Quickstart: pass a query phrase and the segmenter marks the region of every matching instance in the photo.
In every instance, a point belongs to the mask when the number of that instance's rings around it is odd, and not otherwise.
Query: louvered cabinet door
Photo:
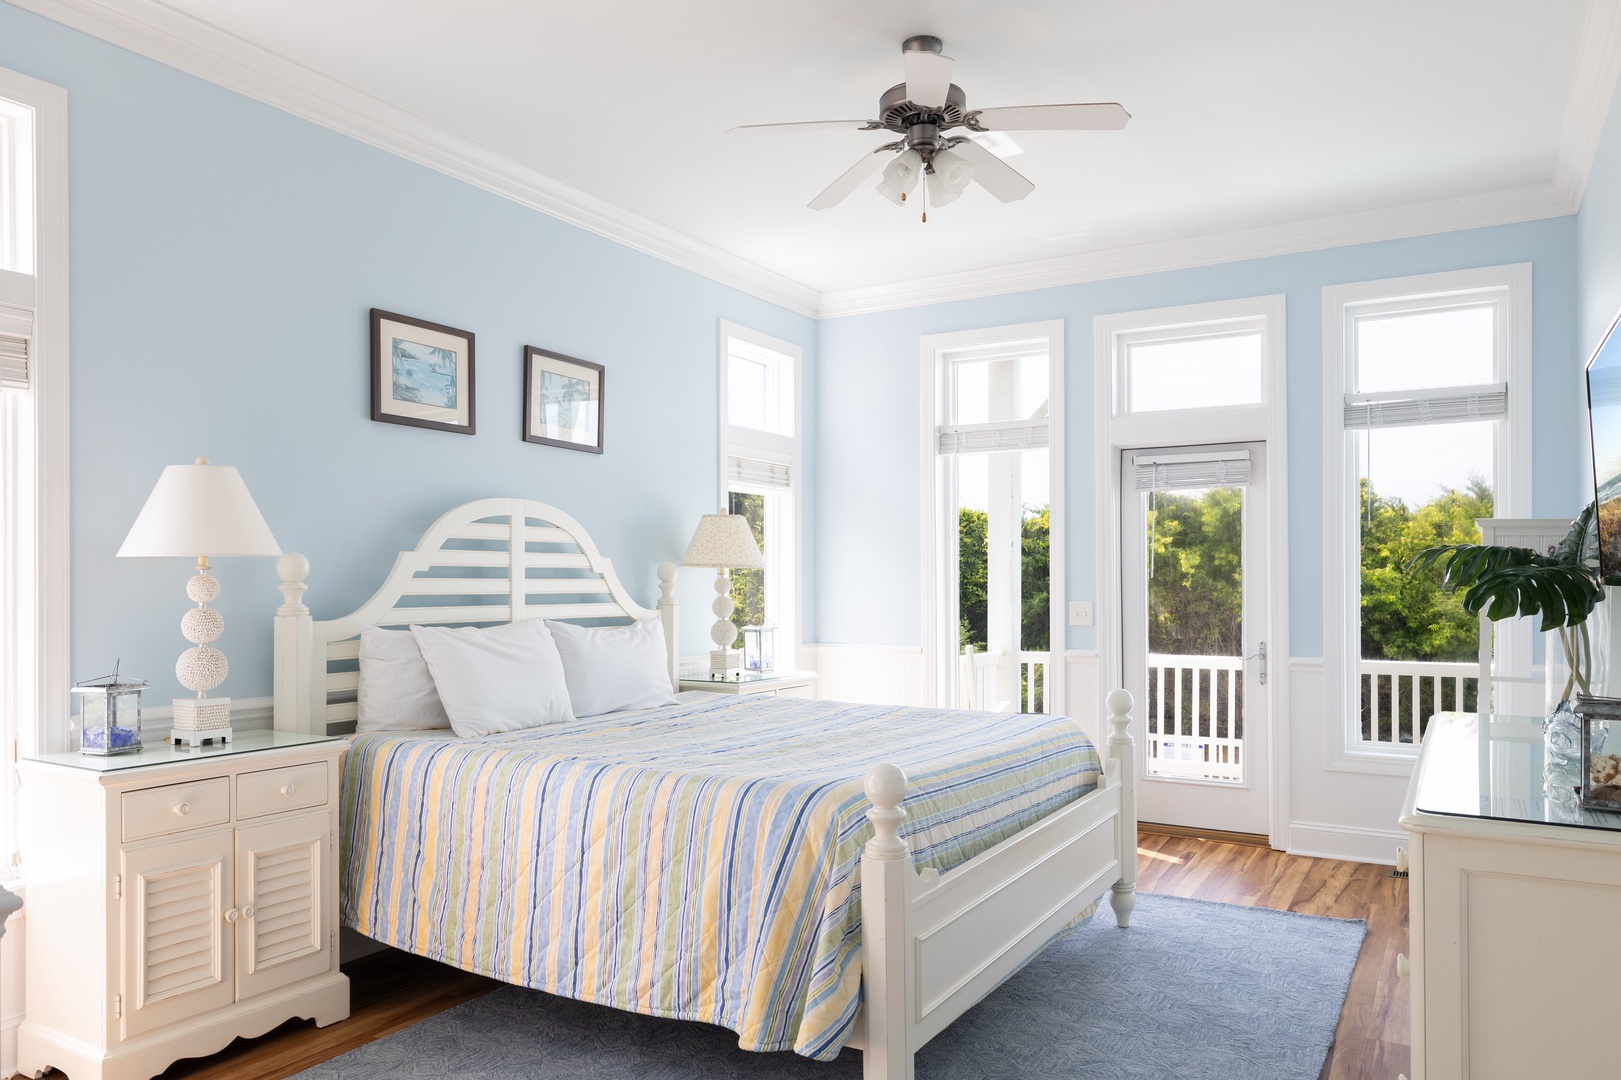
[[[124,975],[121,1006],[123,1035],[125,1039],[231,1003],[234,997],[232,944],[225,919],[232,887],[232,832],[224,830],[182,840],[126,850],[123,854]]]
[[[237,830],[237,896],[242,915],[237,924],[238,998],[242,1000],[330,970],[335,958],[330,928],[325,925],[322,896],[332,815],[325,812],[273,821]]]

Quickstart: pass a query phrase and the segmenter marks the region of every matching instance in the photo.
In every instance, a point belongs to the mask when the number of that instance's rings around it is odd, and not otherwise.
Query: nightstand
[[[707,677],[683,678],[679,680],[679,689],[684,692],[693,690],[740,695],[762,695],[809,698],[813,697],[817,674],[812,672],[776,672],[769,675],[745,674],[725,679],[711,679]]]
[[[20,762],[22,847],[27,876],[26,1019],[19,1030],[19,1071],[35,1076],[54,1065],[75,1080],[147,1080],[180,1058],[210,1055],[239,1036],[254,1037],[293,1017],[312,1018],[321,1027],[349,1016],[349,986],[337,963],[337,835],[342,739],[269,731],[244,731],[225,746],[184,749],[165,745],[109,757],[59,753]]]

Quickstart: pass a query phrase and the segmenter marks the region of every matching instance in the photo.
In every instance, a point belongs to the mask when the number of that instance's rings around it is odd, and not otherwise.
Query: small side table
[[[682,692],[695,690],[738,695],[762,695],[809,698],[815,696],[814,688],[818,676],[812,672],[775,672],[768,675],[746,673],[723,679],[706,677],[684,678],[679,681],[679,688]]]

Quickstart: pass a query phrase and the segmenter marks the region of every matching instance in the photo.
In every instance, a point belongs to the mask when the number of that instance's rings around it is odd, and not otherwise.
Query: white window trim
[[[733,441],[791,452],[789,491],[758,489],[763,493],[788,496],[790,509],[787,536],[767,536],[768,574],[774,546],[790,542],[793,550],[793,568],[784,597],[777,597],[769,614],[778,627],[778,654],[789,659],[794,670],[804,670],[804,527],[803,503],[806,475],[803,448],[803,349],[798,345],[726,320],[718,320],[717,345],[717,391],[718,469],[717,504],[721,513],[727,512],[729,490],[757,490],[744,485],[732,485],[729,478],[728,458]],[[788,357],[791,364],[792,438],[741,428],[734,429],[729,421],[729,341],[733,339]]]
[[[9,763],[18,755],[68,750],[68,689],[70,682],[69,480],[67,94],[64,89],[0,68],[0,95],[34,109],[35,173],[34,329],[31,347],[31,392],[35,410],[35,457],[38,487],[33,539],[39,569],[35,583],[32,719],[21,718],[0,755],[7,763],[0,791],[4,791],[6,832],[0,867],[9,862],[16,845],[15,779]],[[16,533],[0,537],[0,541],[15,549]],[[3,866],[0,875],[12,876],[11,867]],[[16,528],[8,514],[4,529]]]
[[[1323,386],[1324,626],[1326,731],[1324,740],[1325,766],[1329,771],[1409,776],[1417,753],[1417,745],[1376,747],[1361,741],[1357,725],[1360,706],[1359,637],[1352,635],[1349,617],[1359,604],[1359,585],[1352,572],[1360,563],[1354,516],[1346,511],[1356,463],[1346,451],[1344,396],[1350,392],[1348,307],[1385,300],[1412,299],[1414,311],[1463,293],[1505,292],[1503,331],[1495,380],[1509,383],[1508,417],[1495,451],[1496,483],[1494,517],[1530,517],[1532,412],[1532,265],[1519,263],[1324,287],[1323,292]]]
[[[1121,454],[1136,448],[1260,441],[1268,446],[1270,636],[1274,643],[1270,669],[1281,674],[1290,670],[1288,503],[1286,295],[1272,295],[1103,315],[1094,318],[1095,514],[1097,545],[1097,635],[1100,683],[1109,687],[1124,685],[1121,598]],[[1185,328],[1257,322],[1263,329],[1263,404],[1118,415],[1117,374],[1126,344]],[[1287,679],[1271,678],[1267,684],[1271,774],[1269,784],[1270,843],[1278,849],[1290,849],[1290,736]]]
[[[1052,713],[1069,712],[1066,678],[1067,661],[1065,496],[1064,320],[1051,320],[922,336],[920,340],[920,440],[922,523],[922,605],[923,685],[937,706],[952,707],[946,699],[951,674],[940,664],[941,640],[957,640],[958,626],[943,626],[944,610],[939,598],[942,576],[954,555],[942,547],[942,536],[957,534],[956,526],[942,531],[941,520],[951,501],[941,489],[938,431],[945,388],[942,373],[944,365],[980,348],[988,355],[1002,355],[1017,343],[1038,342],[1047,350],[1049,379],[1048,416],[1050,467],[1049,584],[1050,654],[1043,697]]]

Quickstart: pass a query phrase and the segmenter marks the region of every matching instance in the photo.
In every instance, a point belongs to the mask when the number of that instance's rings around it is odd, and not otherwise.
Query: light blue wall
[[[553,502],[583,520],[643,603],[657,598],[655,564],[679,557],[699,515],[716,501],[715,321],[726,318],[802,345],[814,378],[815,322],[0,2],[0,65],[68,89],[70,104],[72,536],[73,677],[101,676],[121,657],[123,672],[151,679],[150,705],[181,692],[173,677],[188,568],[181,560],[118,560],[113,555],[164,465],[203,456],[238,467],[284,550],[304,551],[314,563],[309,600],[318,618],[343,614],[372,593],[397,550],[412,545],[435,516],[464,499],[516,494]],[[478,434],[470,437],[369,421],[367,310],[375,305],[476,332]],[[521,354],[526,343],[606,364],[605,453],[602,457],[521,442]],[[273,560],[225,559],[218,564],[231,675],[222,692],[241,698],[270,693]],[[681,579],[689,643],[705,641],[708,575],[690,570]]]
[[[1322,656],[1322,466],[1321,289],[1326,285],[1506,263],[1533,263],[1534,380],[1533,513],[1574,514],[1580,494],[1580,448],[1574,410],[1578,389],[1575,355],[1575,220],[1565,218],[1297,254],[824,321],[820,327],[819,444],[814,523],[818,552],[813,641],[915,646],[920,642],[919,349],[920,335],[1059,318],[1065,321],[1067,570],[1070,599],[1093,599],[1097,593],[1094,500],[1092,323],[1101,314],[1279,293],[1287,296],[1291,654],[1302,657]],[[1069,648],[1094,648],[1097,631],[1070,629]]]

